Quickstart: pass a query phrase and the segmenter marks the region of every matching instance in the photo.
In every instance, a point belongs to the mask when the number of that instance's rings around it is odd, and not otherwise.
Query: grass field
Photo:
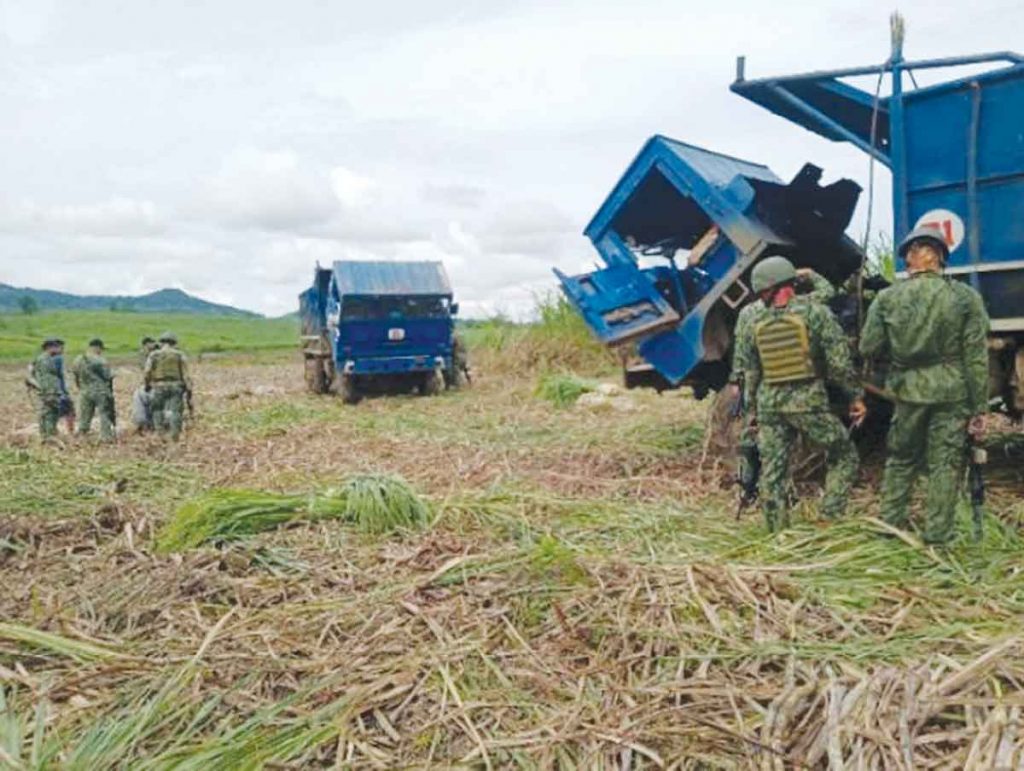
[[[30,315],[16,314],[0,314],[0,361],[28,361],[38,353],[42,338],[56,335],[66,341],[68,354],[76,354],[83,350],[90,339],[97,336],[103,339],[112,358],[136,353],[141,338],[146,335],[156,337],[168,329],[178,335],[183,348],[196,354],[229,351],[278,350],[298,347],[298,322],[293,319],[244,318],[182,314],[160,314],[112,312],[52,311]]]
[[[794,529],[768,537],[754,512],[737,520],[722,461],[704,455],[708,405],[680,394],[629,394],[582,406],[569,398],[573,377],[592,383],[614,379],[614,361],[553,316],[537,326],[480,325],[467,332],[476,364],[473,388],[436,397],[374,398],[353,407],[304,393],[300,361],[294,353],[226,355],[197,362],[198,417],[181,446],[127,436],[114,447],[78,442],[44,449],[31,438],[32,409],[22,397],[18,367],[0,373],[0,692],[0,767],[93,769],[382,768],[1018,768],[1022,760],[1024,573],[1021,569],[1024,475],[1016,434],[1003,434],[992,454],[989,526],[982,544],[970,542],[966,508],[961,510],[961,538],[949,552],[935,552],[875,521],[877,467],[867,466],[846,520],[832,526],[816,521],[814,481],[802,484]],[[156,548],[157,535],[179,507],[212,490],[228,488],[316,499],[365,473],[401,476],[421,495],[430,512],[428,526],[388,535],[371,533],[336,519],[303,522],[301,515],[281,529],[168,554]],[[117,382],[122,405],[136,378],[126,369]]]

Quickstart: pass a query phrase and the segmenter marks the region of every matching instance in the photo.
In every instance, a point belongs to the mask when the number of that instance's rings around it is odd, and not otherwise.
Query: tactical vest
[[[156,382],[180,382],[184,380],[181,363],[181,353],[175,350],[158,350],[152,354],[153,361],[151,371],[151,379]]]
[[[793,313],[786,314],[764,320],[757,324],[754,330],[755,341],[761,363],[764,384],[776,384],[810,380],[818,377],[812,356],[807,325],[802,317]]]

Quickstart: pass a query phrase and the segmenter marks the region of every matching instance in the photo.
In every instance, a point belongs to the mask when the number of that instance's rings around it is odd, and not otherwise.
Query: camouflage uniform
[[[36,391],[39,401],[38,414],[40,434],[44,440],[56,436],[62,398],[67,395],[63,379],[63,360],[61,355],[52,355],[44,350],[30,366],[27,382]]]
[[[172,440],[178,440],[182,428],[185,393],[191,389],[186,356],[171,343],[166,343],[150,354],[145,365],[144,376],[146,387],[151,389],[151,406],[154,428],[161,433],[170,432]]]
[[[746,406],[739,438],[739,458],[738,477],[741,481],[753,477],[755,472],[749,466],[751,455],[750,450],[758,446],[758,435],[753,402],[744,399]],[[806,285],[810,285],[810,291],[804,297],[825,304],[836,295],[836,290],[830,282],[815,271],[811,270],[807,272]],[[764,307],[762,302],[756,300],[743,307],[738,315],[733,338],[739,340],[741,336],[752,335],[752,320]],[[738,364],[738,357],[734,357],[732,372],[729,379],[730,384],[740,386],[745,380],[743,369]]]
[[[132,394],[132,421],[139,433],[154,429],[151,403],[151,394],[146,391],[144,385],[140,385]],[[140,370],[144,372],[149,355],[157,348],[155,340],[151,343],[147,341],[140,345],[138,360]]]
[[[114,438],[114,428],[116,420],[113,386],[113,376],[106,360],[100,353],[90,351],[77,357],[72,365],[72,372],[79,391],[79,416],[78,433],[85,436],[90,431],[94,412],[98,412],[101,439],[110,440]]]
[[[882,517],[893,526],[905,527],[909,517],[909,501],[918,469],[926,470],[928,479],[926,524],[922,539],[929,543],[945,543],[953,537],[956,501],[963,472],[968,418],[987,411],[988,377],[987,331],[988,319],[981,296],[969,286],[929,271],[917,273],[878,294],[869,310],[859,346],[864,357],[889,359],[890,367],[886,387],[895,398],[895,412],[888,436],[888,454],[882,488]]]
[[[852,400],[862,396],[846,338],[830,310],[812,297],[796,296],[783,308],[770,307],[759,301],[745,308],[738,323],[734,370],[743,373],[745,402],[754,408],[758,425],[758,445],[762,466],[760,490],[766,523],[771,531],[789,526],[788,494],[789,458],[798,434],[827,449],[829,465],[821,511],[828,519],[842,516],[850,489],[855,481],[859,463],[856,449],[842,423],[831,410],[825,386],[826,381],[839,388]],[[809,343],[809,357],[818,376],[794,382],[762,383],[762,364],[755,331],[762,322],[776,320],[788,316],[798,316],[806,327]]]
[[[452,345],[452,372],[453,380],[452,384],[457,387],[463,386],[469,379],[469,364],[468,351],[464,342],[458,334],[454,334]]]

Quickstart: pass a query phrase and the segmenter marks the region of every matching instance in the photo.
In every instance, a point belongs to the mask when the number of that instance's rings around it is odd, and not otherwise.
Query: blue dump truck
[[[415,391],[432,396],[447,387],[462,385],[465,370],[459,366],[453,322],[458,310],[446,271],[440,262],[337,261],[330,268],[316,267],[312,286],[299,296],[305,376],[308,388],[313,393],[327,393],[333,385],[346,403],[356,403],[364,394]]]
[[[626,369],[626,385],[691,386],[699,396],[724,385],[731,360],[733,326],[740,308],[754,299],[748,283],[752,266],[768,255],[786,255],[799,267],[811,267],[842,289],[832,306],[851,335],[855,337],[869,293],[864,291],[865,254],[845,233],[862,189],[852,179],[821,186],[822,171],[809,163],[787,184],[767,167],[658,136],[648,141],[584,231],[607,267],[586,275],[568,276],[556,271],[566,295],[599,339],[611,346],[629,346],[641,360]],[[885,65],[747,81],[741,57],[732,91],[830,140],[851,142],[892,172],[894,221],[897,238],[918,224],[933,223],[942,228],[950,248],[949,274],[974,286],[983,296],[993,324],[989,343],[992,399],[1017,417],[1024,411],[1024,57],[1009,52],[913,62],[904,60],[899,36]],[[913,72],[971,65],[974,74],[918,88]],[[861,75],[878,88],[867,92],[847,82]]]

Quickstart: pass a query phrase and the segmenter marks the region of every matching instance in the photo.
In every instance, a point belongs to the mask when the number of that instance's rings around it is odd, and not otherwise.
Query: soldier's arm
[[[887,338],[884,325],[884,314],[885,292],[883,291],[875,299],[869,307],[865,323],[861,331],[860,337],[859,350],[862,356],[869,359],[878,357],[886,353],[887,345]]]
[[[180,370],[181,376],[187,390],[191,391],[193,387],[193,383],[190,375],[187,357],[182,352],[180,355]]]
[[[143,379],[145,387],[148,388],[152,386],[152,373],[154,362],[154,352],[151,352],[146,359],[143,370]]]
[[[28,365],[26,375],[25,382],[26,386],[36,391],[40,390],[39,384],[36,375],[35,363],[33,362]]]
[[[819,302],[826,303],[830,301],[837,293],[835,287],[826,279],[811,268],[802,268],[797,273],[808,282],[811,289],[807,296]]]
[[[987,412],[988,402],[988,356],[987,339],[989,331],[989,318],[980,295],[972,289],[964,287],[968,303],[968,311],[962,341],[962,352],[968,395],[968,403],[973,415],[979,415]]]
[[[827,308],[819,307],[815,309],[816,325],[821,336],[823,355],[826,367],[826,380],[843,391],[850,400],[863,399],[863,388],[854,365],[849,342],[835,317]]]
[[[740,323],[737,327],[736,348],[734,355],[733,373],[742,379],[744,391],[744,398],[748,410],[752,410],[756,404],[755,400],[761,377],[760,362],[755,343],[752,326],[749,322],[749,314],[745,320],[741,313]]]

